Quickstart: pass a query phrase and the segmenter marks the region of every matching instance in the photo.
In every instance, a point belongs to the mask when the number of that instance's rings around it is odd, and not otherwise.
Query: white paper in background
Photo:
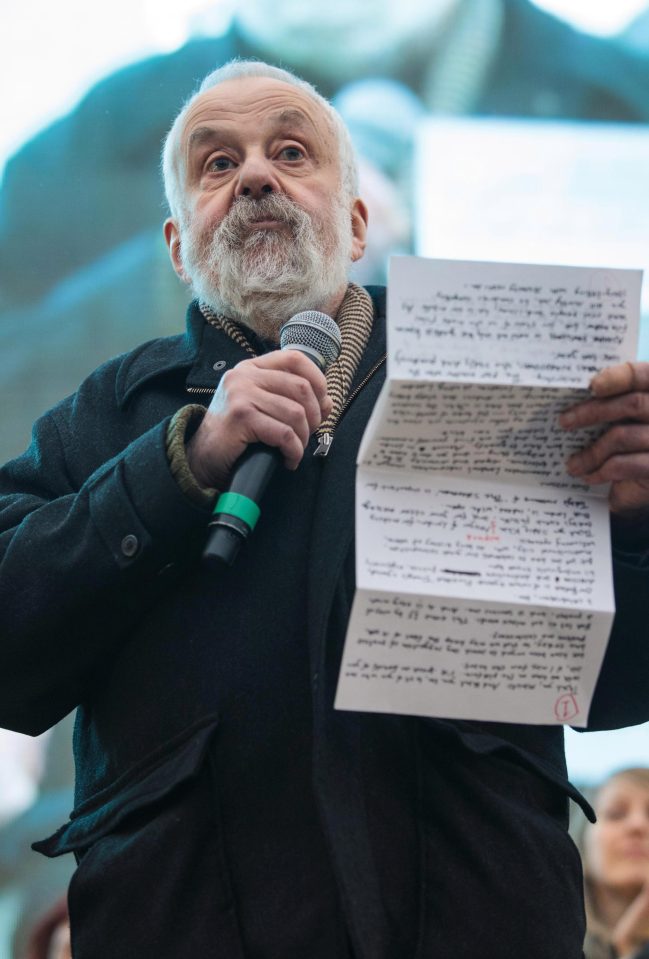
[[[649,164],[649,127],[637,124],[489,119],[430,119],[422,121],[417,139],[414,194],[416,198],[416,251],[423,256],[552,264],[586,264],[603,267],[649,268],[649,192],[646,187]],[[649,360],[649,284],[643,294],[643,319],[638,356]]]
[[[641,276],[637,271],[598,270],[549,266],[431,261],[408,257],[393,260],[388,298],[388,378],[359,448],[356,499],[356,568],[358,589],[347,634],[336,700],[336,708],[484,720],[585,725],[614,612],[608,509],[602,490],[571,486],[562,457],[592,439],[592,434],[567,434],[557,428],[556,413],[583,393],[587,363],[599,367],[632,358],[636,338]],[[498,291],[499,296],[514,292],[514,307],[500,317],[490,300],[483,328],[473,323],[477,293]],[[555,296],[584,301],[571,305],[575,315],[555,323],[550,312]],[[440,319],[427,309],[440,289],[455,312]],[[516,320],[529,307],[535,313],[534,322]],[[570,340],[560,333],[567,321]],[[485,335],[463,336],[483,329]]]

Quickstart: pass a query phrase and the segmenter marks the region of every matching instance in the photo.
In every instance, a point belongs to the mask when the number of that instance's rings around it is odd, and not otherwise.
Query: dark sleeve
[[[610,729],[639,724],[649,720],[649,528],[640,523],[626,525],[612,519],[613,566],[616,612],[613,627],[593,697],[588,723],[588,730]]]
[[[181,491],[170,470],[165,445],[169,416],[119,448],[119,432],[109,414],[107,429],[118,452],[96,467],[89,453],[87,476],[79,475],[84,446],[110,448],[107,439],[79,436],[79,414],[71,401],[45,415],[34,427],[32,444],[27,452],[0,471],[0,726],[35,735],[54,724],[85,698],[91,679],[109,668],[116,650],[127,640],[135,624],[168,586],[166,579],[170,567],[186,565],[198,555],[208,511],[190,501]],[[76,450],[73,464],[70,449]]]

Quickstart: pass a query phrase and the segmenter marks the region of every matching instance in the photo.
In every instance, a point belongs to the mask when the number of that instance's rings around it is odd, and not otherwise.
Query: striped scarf
[[[373,304],[370,296],[364,288],[350,282],[336,317],[336,321],[340,329],[342,344],[340,355],[328,368],[325,373],[328,391],[333,403],[332,412],[319,428],[317,434],[332,432],[340,416],[350,390],[351,384],[370,336],[373,320]],[[203,316],[209,324],[221,330],[251,355],[258,356],[258,351],[254,349],[241,326],[229,318],[212,310],[207,304],[200,302],[199,307]]]

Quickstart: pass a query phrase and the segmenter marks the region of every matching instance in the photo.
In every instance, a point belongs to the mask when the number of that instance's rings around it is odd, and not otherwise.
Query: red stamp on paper
[[[556,701],[554,707],[555,717],[561,722],[568,722],[578,715],[580,710],[575,697],[572,693],[567,693],[560,696]]]

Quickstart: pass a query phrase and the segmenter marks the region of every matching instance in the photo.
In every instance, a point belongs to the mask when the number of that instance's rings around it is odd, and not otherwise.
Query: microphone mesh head
[[[339,357],[342,344],[340,331],[338,326],[334,320],[326,314],[313,310],[297,313],[284,324],[280,331],[280,345],[282,349],[292,347],[296,348],[305,347],[310,351],[314,351],[322,357],[322,366],[324,370]]]

